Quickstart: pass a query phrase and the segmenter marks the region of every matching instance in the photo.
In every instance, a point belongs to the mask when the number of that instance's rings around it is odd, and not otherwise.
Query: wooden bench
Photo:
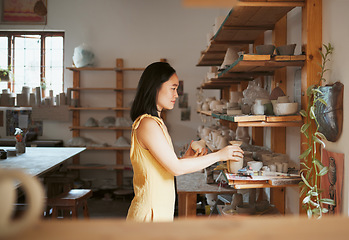
[[[47,201],[47,205],[48,207],[52,207],[52,218],[57,218],[58,216],[58,211],[61,210],[65,211],[67,210],[72,213],[71,214],[72,218],[77,218],[79,206],[83,208],[83,213],[85,218],[89,218],[89,213],[88,208],[87,201],[92,195],[92,190],[88,189],[72,189],[68,192],[66,192],[59,195],[53,198],[48,198]],[[67,216],[66,214],[64,217]]]

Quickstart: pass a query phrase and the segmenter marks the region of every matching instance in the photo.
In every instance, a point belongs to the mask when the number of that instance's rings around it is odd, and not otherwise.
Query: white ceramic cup
[[[19,170],[7,169],[0,169],[0,234],[0,238],[10,236],[23,230],[31,226],[37,222],[40,218],[43,212],[44,202],[44,191],[42,186],[40,182],[35,178]],[[24,192],[26,201],[28,206],[27,209],[21,217],[17,219],[12,219],[12,212],[14,209],[13,207],[16,202],[16,188],[15,183],[19,182],[21,188]]]

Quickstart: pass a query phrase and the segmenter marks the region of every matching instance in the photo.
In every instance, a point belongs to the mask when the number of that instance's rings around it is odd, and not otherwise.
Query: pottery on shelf
[[[247,144],[249,144],[250,138],[248,130],[248,127],[238,127],[236,130],[236,140],[239,140]]]
[[[228,48],[225,55],[223,62],[220,68],[223,69],[229,66],[237,60],[239,56],[238,53],[240,50],[240,48],[238,47],[228,47]]]
[[[296,114],[298,111],[298,103],[275,103],[273,106],[273,110],[276,116],[277,115],[281,115],[279,116],[285,115],[289,115]]]
[[[237,174],[239,169],[241,169],[243,166],[243,158],[238,158],[237,157],[238,161],[228,160],[227,163],[227,168],[229,173]]]
[[[199,152],[206,147],[206,141],[202,139],[201,140],[192,142],[191,147],[195,152],[199,151]]]
[[[290,44],[286,45],[280,46],[276,48],[276,51],[278,55],[294,55],[294,51],[295,51],[296,44]]]
[[[208,102],[204,102],[206,103],[203,103],[201,109],[204,111],[210,111],[209,103]]]
[[[259,55],[273,55],[275,48],[275,46],[273,45],[260,45],[256,46],[256,53]]]

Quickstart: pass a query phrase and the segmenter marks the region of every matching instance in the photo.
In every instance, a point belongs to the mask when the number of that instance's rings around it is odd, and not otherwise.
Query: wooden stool
[[[63,193],[53,198],[48,198],[47,201],[47,206],[52,207],[53,209],[52,214],[52,218],[57,218],[58,216],[58,210],[68,210],[72,212],[72,218],[77,218],[77,215],[78,209],[81,205],[83,209],[83,213],[85,218],[89,218],[89,214],[88,210],[87,201],[92,195],[92,190],[88,189],[73,189],[68,192],[64,193]]]

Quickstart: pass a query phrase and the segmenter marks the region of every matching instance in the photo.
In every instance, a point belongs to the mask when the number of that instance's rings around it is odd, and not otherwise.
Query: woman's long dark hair
[[[147,67],[142,74],[140,80],[138,84],[137,91],[135,98],[132,105],[130,115],[133,122],[140,116],[144,114],[149,114],[153,116],[158,117],[156,102],[157,95],[158,91],[163,83],[169,80],[169,78],[176,72],[168,63],[164,62],[154,62]]]

